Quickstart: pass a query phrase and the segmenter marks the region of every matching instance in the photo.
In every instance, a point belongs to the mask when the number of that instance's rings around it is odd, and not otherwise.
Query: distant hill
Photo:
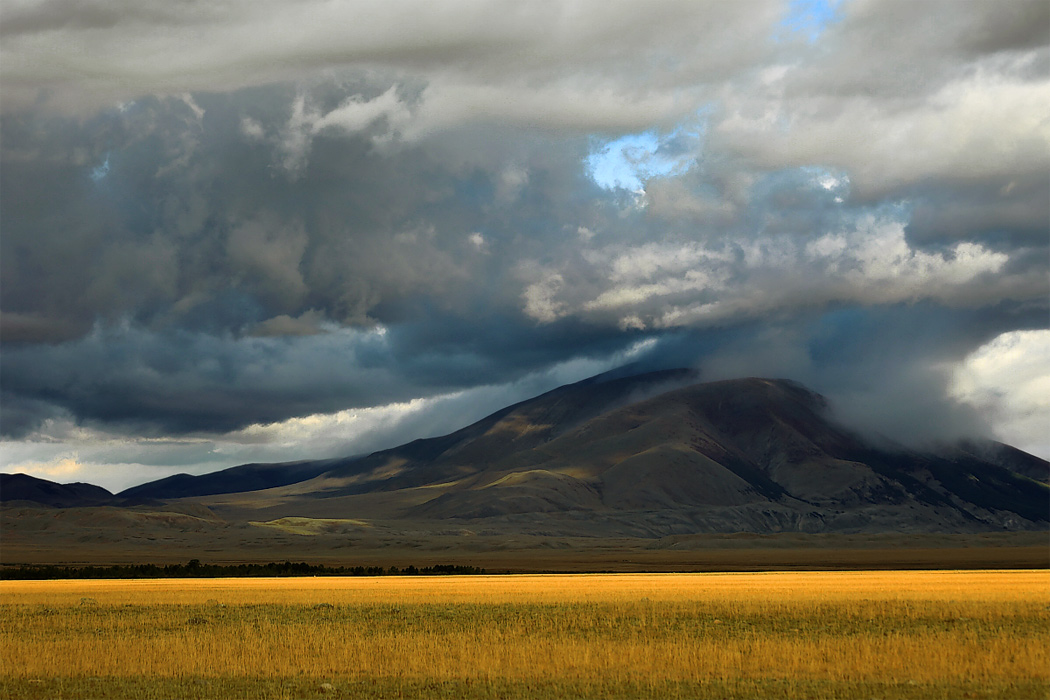
[[[108,505],[115,502],[115,496],[104,488],[86,483],[61,484],[23,474],[11,474],[1,473],[0,478],[0,502],[8,503],[15,502],[26,502],[61,508],[85,506]]]
[[[119,497],[130,499],[169,499],[260,490],[296,483],[312,478],[330,469],[335,461],[312,461],[271,464],[247,464],[202,475],[178,474],[127,489],[119,493]]]

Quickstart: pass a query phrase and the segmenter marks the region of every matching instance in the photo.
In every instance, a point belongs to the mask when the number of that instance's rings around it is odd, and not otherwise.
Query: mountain
[[[26,502],[61,508],[87,506],[109,505],[115,502],[115,496],[104,488],[86,483],[61,484],[23,474],[12,474],[0,473],[0,503]]]
[[[235,517],[365,518],[419,522],[465,523],[502,532],[639,536],[650,537],[697,532],[861,531],[970,532],[1009,529],[1046,529],[1050,515],[1047,462],[1004,445],[975,441],[933,452],[874,444],[833,421],[824,398],[788,380],[748,379],[698,384],[690,373],[680,370],[632,376],[606,375],[569,385],[507,408],[454,433],[339,462],[314,479],[233,499],[210,498],[206,505]]]
[[[1050,524],[1050,463],[1003,444],[974,440],[925,452],[871,441],[835,421],[824,398],[791,381],[755,378],[701,383],[686,369],[640,374],[614,372],[562,387],[506,408],[449,435],[423,439],[361,457],[270,465],[246,465],[203,476],[178,475],[121,492],[120,499],[152,499],[179,507],[200,506],[227,522],[272,526],[285,533],[340,533],[377,538],[382,531],[398,542],[407,533],[470,532],[502,538],[525,536],[654,538],[717,532],[960,533],[1047,529]]]

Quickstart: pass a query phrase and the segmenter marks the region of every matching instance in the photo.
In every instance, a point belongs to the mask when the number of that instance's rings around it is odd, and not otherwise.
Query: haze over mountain
[[[230,522],[286,522],[298,518],[364,528],[375,522],[401,522],[436,531],[456,524],[490,533],[654,537],[702,532],[972,532],[1047,528],[1050,517],[1050,463],[996,442],[968,442],[925,452],[867,439],[835,422],[824,398],[791,381],[758,378],[701,383],[686,369],[630,375],[610,373],[562,387],[504,409],[449,435],[419,440],[361,457],[271,465],[246,465],[203,476],[181,475],[138,486],[111,497],[110,504],[157,503],[208,508],[206,512]],[[9,487],[17,477],[4,477],[2,498],[70,506],[72,502]],[[99,493],[90,492],[83,505],[99,505]]]

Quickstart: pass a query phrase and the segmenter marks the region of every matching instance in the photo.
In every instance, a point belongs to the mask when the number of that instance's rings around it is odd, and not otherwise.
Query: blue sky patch
[[[654,177],[663,177],[684,172],[695,162],[699,144],[699,132],[680,127],[667,134],[661,135],[655,130],[626,135],[607,142],[598,142],[586,159],[585,164],[590,175],[598,185],[608,190],[623,189],[634,192],[643,190],[645,181]]]
[[[788,13],[780,25],[789,32],[804,34],[811,43],[817,40],[828,25],[841,19],[839,11],[845,0],[790,0],[788,7]]]

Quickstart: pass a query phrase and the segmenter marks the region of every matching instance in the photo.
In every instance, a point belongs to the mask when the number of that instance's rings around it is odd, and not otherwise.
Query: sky
[[[452,431],[512,402],[632,362],[640,370],[687,365],[709,380],[746,376],[788,377],[826,395],[840,420],[859,430],[918,446],[965,437],[993,437],[1050,458],[1050,5],[1043,0],[794,0],[599,2],[248,0],[190,3],[155,0],[5,0],[0,18],[0,468],[64,482],[87,481],[116,490],[178,472],[203,473],[244,463],[344,457]]]

